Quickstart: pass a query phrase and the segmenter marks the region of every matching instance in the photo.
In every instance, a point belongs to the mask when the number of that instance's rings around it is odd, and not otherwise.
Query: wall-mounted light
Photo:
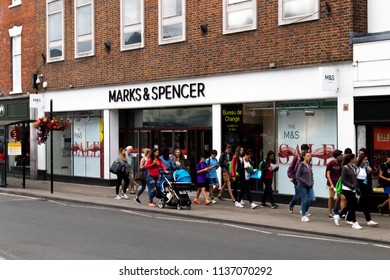
[[[43,74],[36,74],[36,78],[35,82],[38,86],[42,81],[43,77]]]
[[[269,68],[276,68],[276,63],[275,62],[271,62],[270,64],[269,62]]]
[[[108,52],[112,51],[111,50],[111,42],[108,40],[107,39],[104,43],[105,47],[105,50]]]
[[[332,13],[332,9],[329,3],[327,2],[325,2],[326,6],[326,12],[327,16],[330,16]]]
[[[305,116],[315,116],[315,111],[311,110],[304,110],[305,114]]]
[[[203,24],[201,25],[200,26],[200,27],[202,35],[207,35],[208,33],[208,24]]]

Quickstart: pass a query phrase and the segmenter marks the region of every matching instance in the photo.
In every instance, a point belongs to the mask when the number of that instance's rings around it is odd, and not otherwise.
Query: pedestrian
[[[296,203],[300,198],[300,193],[297,184],[296,177],[296,173],[297,167],[300,162],[301,156],[303,152],[308,152],[310,147],[306,144],[302,144],[300,148],[301,148],[301,153],[297,153],[294,157],[293,160],[289,166],[287,173],[288,176],[290,180],[290,182],[292,182],[294,186],[294,194],[289,204],[289,212],[293,214],[293,209]]]
[[[356,219],[357,199],[356,194],[357,184],[356,167],[355,169],[356,160],[356,156],[353,154],[348,154],[344,160],[344,165],[342,169],[341,175],[342,189],[342,194],[346,200],[346,205],[341,211],[339,215],[334,215],[334,221],[336,225],[339,225],[340,217],[344,215],[347,223],[352,225],[352,229],[356,229],[359,230],[363,228],[359,224]]]
[[[244,148],[240,146],[237,146],[230,165],[229,164],[230,174],[232,178],[232,183],[231,183],[233,190],[233,195],[235,199],[235,201],[237,201],[238,193],[238,189],[240,189],[240,184],[239,169],[241,168],[242,164],[242,159],[244,152]],[[238,201],[243,205],[244,205],[244,201],[242,200],[243,201]]]
[[[176,148],[173,154],[172,160],[173,162],[173,166],[174,170],[183,169],[181,168],[188,169],[188,167],[187,160],[186,160],[182,151],[180,148]]]
[[[171,180],[172,178],[172,174],[174,171],[174,164],[172,156],[169,153],[169,149],[167,148],[162,148],[161,152],[161,156],[159,157],[162,163],[165,167],[169,174],[167,175],[166,176],[168,180]]]
[[[144,172],[146,175],[147,173],[147,168],[145,167],[147,159],[149,158],[150,154],[150,150],[149,148],[145,148],[143,152],[145,152],[142,154],[144,154],[140,161],[139,168],[139,172]],[[144,191],[145,191],[147,183],[146,184],[146,180],[141,182],[141,188],[139,188],[134,199],[137,203],[141,203],[140,199],[139,198]],[[148,195],[151,193],[149,190]],[[150,202],[150,197],[149,200]],[[153,201],[153,198],[152,199]]]
[[[368,226],[376,226],[379,224],[371,219],[370,208],[370,202],[369,195],[371,186],[368,183],[369,174],[373,171],[371,169],[368,165],[368,158],[366,154],[361,154],[359,150],[360,154],[358,158],[357,165],[357,176],[358,190],[360,191],[360,195],[359,204],[361,207]]]
[[[384,202],[382,204],[378,205],[378,209],[381,214],[383,214],[383,211],[386,206],[387,205],[390,211],[390,151],[386,151],[386,162],[384,162],[381,166],[379,177],[381,181],[381,185],[384,189],[384,193],[388,195],[388,199]]]
[[[313,186],[314,184],[314,180],[312,167],[310,162],[311,160],[311,154],[308,152],[303,152],[301,156],[301,161],[298,166],[296,173],[297,183],[301,198],[301,222],[310,222],[309,216],[310,216],[308,211],[315,199]]]
[[[217,203],[214,197],[214,193],[218,190],[220,186],[216,170],[219,168],[219,163],[217,159],[216,160],[217,153],[216,149],[211,151],[211,157],[207,158],[205,162],[208,167],[210,167],[210,169],[208,173],[207,174],[207,179],[209,188],[209,192],[210,200],[211,200],[213,204]]]
[[[206,165],[205,161],[206,159],[204,155],[203,154],[200,156],[200,160],[196,167],[197,173],[197,191],[195,195],[194,202],[196,204],[201,204],[201,203],[198,198],[199,198],[200,194],[202,194],[204,198],[206,206],[213,202],[207,198],[206,190],[206,186],[208,186],[207,181],[207,171],[208,173],[210,169],[211,168]]]
[[[220,157],[219,160],[219,164],[221,168],[222,172],[223,185],[222,186],[217,198],[223,201],[224,200],[223,195],[223,193],[227,186],[229,194],[232,201],[235,202],[235,198],[234,198],[231,186],[231,176],[229,170],[229,166],[232,160],[233,156],[231,152],[232,148],[232,144],[227,144],[224,152],[222,152]]]
[[[115,175],[117,175],[116,186],[116,194],[115,199],[126,199],[130,198],[126,195],[126,191],[129,185],[129,179],[126,173],[126,169],[128,162],[127,163],[126,153],[126,149],[121,147],[119,150],[119,152],[118,156],[116,160],[120,165],[120,171]],[[122,192],[120,196],[119,192],[122,185],[122,181],[124,181],[124,184],[122,188]]]
[[[159,150],[155,147],[151,152],[150,156],[147,160],[145,166],[145,167],[148,171],[146,178],[147,183],[149,192],[149,206],[151,207],[155,207],[156,205],[153,201],[154,196],[156,187],[159,187],[160,179],[160,169],[161,169],[167,174],[169,173],[159,157]]]
[[[254,203],[252,197],[250,189],[250,179],[251,174],[253,171],[253,167],[250,162],[251,155],[251,151],[245,151],[242,163],[238,163],[242,165],[240,176],[241,190],[238,196],[237,201],[235,201],[235,206],[239,208],[243,208],[245,206],[239,202],[243,199],[245,193],[252,209],[254,209],[258,207],[258,205]]]
[[[136,193],[136,189],[137,190],[139,186],[137,182],[134,179],[134,157],[132,154],[133,147],[131,146],[127,146],[126,149],[127,166],[126,171],[127,175],[129,178],[129,193],[132,194]]]
[[[262,200],[260,203],[260,207],[269,207],[266,203],[267,198],[268,198],[271,204],[271,209],[275,209],[279,206],[275,203],[274,199],[272,187],[274,172],[278,172],[279,168],[277,164],[276,165],[275,152],[271,150],[267,152],[267,154],[266,159],[262,161],[263,162],[259,164],[259,169],[263,170],[262,171],[262,180],[265,186]]]
[[[332,219],[333,219],[333,207],[335,195],[337,194],[335,187],[339,178],[341,175],[341,165],[342,151],[337,149],[333,152],[333,158],[327,165],[326,169],[326,173],[327,185],[329,193],[328,204],[328,217]]]

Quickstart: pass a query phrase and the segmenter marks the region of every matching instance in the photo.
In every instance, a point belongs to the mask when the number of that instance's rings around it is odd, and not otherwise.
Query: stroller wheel
[[[178,210],[181,210],[182,209],[182,205],[180,204],[178,204],[177,207]]]
[[[191,205],[187,205],[186,208],[188,210],[192,209],[191,208]]]
[[[162,209],[163,208],[165,207],[165,199],[163,198],[161,199],[159,199],[158,204],[157,202],[158,207]]]

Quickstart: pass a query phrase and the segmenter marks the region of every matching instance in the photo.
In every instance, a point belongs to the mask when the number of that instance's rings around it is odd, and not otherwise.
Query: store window
[[[253,0],[223,0],[223,34],[227,34],[246,31],[253,30],[257,28],[257,1]]]
[[[185,41],[186,37],[185,35],[186,25],[186,0],[159,0],[159,44],[164,44]]]
[[[144,0],[122,0],[121,11],[121,24],[122,28],[121,37],[121,51],[126,50],[140,48],[144,47]]]
[[[320,11],[320,5],[319,0],[279,0],[279,25],[282,25],[314,20],[319,19]]]
[[[48,31],[47,38],[47,54],[48,62],[59,61],[64,59],[64,14],[63,12],[64,8],[63,4],[63,0],[58,0],[54,1],[47,1],[47,33]]]
[[[103,119],[100,111],[87,111],[83,112],[75,112],[70,115],[66,114],[61,114],[55,115],[59,118],[71,118],[71,126],[64,131],[53,131],[53,149],[54,169],[53,174],[86,177],[103,178],[103,168],[101,161],[103,155],[102,151],[103,139]],[[47,149],[47,162],[50,162],[51,157],[50,153],[50,149]],[[50,145],[50,136],[49,141],[47,147]],[[50,173],[49,167],[47,172]]]

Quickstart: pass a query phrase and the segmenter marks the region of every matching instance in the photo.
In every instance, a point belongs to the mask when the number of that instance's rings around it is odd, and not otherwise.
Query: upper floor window
[[[75,58],[94,55],[94,0],[75,0],[76,5],[75,6]]]
[[[279,25],[289,24],[298,22],[309,21],[319,19],[320,10],[319,0],[279,0]]]
[[[223,34],[226,34],[239,32],[257,29],[257,0],[223,0]]]
[[[140,48],[144,47],[144,0],[122,0],[121,3],[121,50],[126,50],[131,49]]]
[[[10,8],[21,5],[22,4],[21,0],[12,0],[11,3],[12,4],[8,7]]]
[[[12,74],[13,88],[10,94],[18,93],[22,93],[22,69],[21,62],[22,64],[21,55],[22,57],[21,48],[21,38],[22,26],[18,27],[19,26],[15,26],[11,29],[9,29],[9,34],[11,38],[12,42]]]
[[[47,61],[50,62],[62,60],[64,59],[64,23],[63,25],[64,19],[64,11],[63,0],[49,0],[47,3]]]
[[[186,39],[186,32],[185,34],[186,26],[186,0],[159,0],[159,44],[164,44],[183,41]]]

